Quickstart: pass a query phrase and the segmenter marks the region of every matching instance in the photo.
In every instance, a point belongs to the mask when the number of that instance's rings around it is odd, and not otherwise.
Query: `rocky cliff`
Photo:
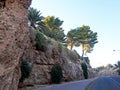
[[[35,38],[36,40],[34,30],[28,27],[28,23],[27,12],[29,6],[31,2],[31,0],[0,0],[0,90],[18,90],[19,78],[20,80],[21,74],[20,67],[20,63],[22,59],[25,59],[31,64],[32,68],[32,72],[30,76],[30,77],[23,83],[27,85],[31,85],[34,87],[35,85],[48,84],[50,83],[50,74],[52,66],[56,63],[59,63],[62,67],[64,75],[63,81],[70,81],[84,79],[83,72],[81,68],[81,62],[78,57],[76,52],[75,51],[71,51],[61,45],[62,44],[58,42],[46,37],[46,44],[44,49],[42,50],[36,50],[35,43],[36,45]],[[92,70],[89,64],[88,63],[89,71],[89,77],[93,77],[94,75],[92,72]]]
[[[18,86],[19,79],[20,75],[20,71],[19,66],[20,59],[22,56],[25,50],[29,45],[27,43],[29,38],[27,38],[29,35],[28,27],[27,20],[28,22],[27,15],[27,10],[31,2],[31,0],[0,0],[0,90],[17,90]]]
[[[84,79],[83,71],[81,67],[81,65],[82,61],[78,58],[78,56],[77,52],[73,50],[73,51],[67,49],[67,47],[63,46],[61,43],[54,40],[45,36],[46,37],[46,41],[44,47],[46,47],[42,50],[36,50],[35,43],[35,33],[34,35],[35,30],[31,29],[30,30],[30,37],[32,44],[31,42],[32,48],[30,45],[30,48],[26,50],[26,52],[23,57],[23,59],[27,59],[32,65],[32,72],[30,78],[26,79],[24,83],[25,85],[29,87],[30,86],[35,87],[37,85],[49,84],[51,83],[50,76],[51,68],[52,68],[54,64],[58,63],[62,66],[64,77],[63,76],[63,81],[71,81],[80,80]],[[88,64],[87,63],[88,69],[89,78],[94,77],[94,74],[92,69],[90,65]],[[30,87],[29,89],[26,88],[24,89],[21,90],[30,90]]]
[[[64,76],[64,81],[69,81],[73,80],[84,79],[83,76],[80,63],[80,60],[79,60],[77,55],[75,51],[71,51],[69,50],[60,43],[50,38],[47,38],[46,40],[45,49],[43,50],[36,50],[35,47],[35,43],[36,42],[32,43],[32,49],[28,49],[28,51],[24,54],[23,58],[29,60],[32,65],[33,71],[32,69],[31,79],[32,83],[39,84],[46,84],[50,83],[50,72],[53,65],[57,63],[61,64],[64,71],[63,71],[65,75],[64,74],[65,78]],[[34,34],[29,36],[32,36],[32,40],[35,41],[34,38],[35,40],[34,31],[35,30],[31,31],[30,29],[30,33],[32,34]],[[30,50],[32,51],[29,51]],[[29,79],[30,81],[30,78]]]

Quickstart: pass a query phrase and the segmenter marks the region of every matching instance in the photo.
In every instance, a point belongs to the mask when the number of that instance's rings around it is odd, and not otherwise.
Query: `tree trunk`
[[[73,47],[73,43],[72,41],[70,48],[71,51]]]
[[[70,48],[71,51],[73,47],[73,42],[72,40],[69,44]]]
[[[84,57],[84,44],[82,44],[82,61]]]

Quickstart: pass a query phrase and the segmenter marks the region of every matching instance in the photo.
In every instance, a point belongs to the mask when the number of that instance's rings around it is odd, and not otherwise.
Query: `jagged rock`
[[[17,90],[18,88],[18,86],[20,75],[19,63],[22,56],[24,52],[25,48],[29,47],[28,46],[29,38],[26,37],[29,37],[29,30],[27,20],[28,22],[27,15],[27,10],[31,2],[31,0],[0,0],[0,68],[0,90]]]
[[[33,63],[31,76],[30,76],[28,80],[27,78],[24,83],[24,84],[33,85],[33,87],[37,85],[49,84],[51,83],[50,76],[51,69],[54,64],[58,63],[62,66],[63,72],[63,77],[64,75],[63,81],[71,81],[80,80],[84,79],[83,72],[81,66],[81,61],[79,60],[77,55],[75,51],[66,50],[66,49],[64,46],[61,51],[59,51],[58,42],[51,39],[52,44],[51,44],[47,42],[45,46],[46,47],[46,51],[34,50],[28,51],[33,54],[33,57],[32,58],[28,57],[25,56],[29,56],[30,55],[26,55],[30,53],[26,53],[25,52],[24,57],[28,58]],[[88,70],[89,78],[94,77],[94,73],[93,73],[92,69],[89,64],[87,64],[88,68]],[[27,90],[25,89],[27,88],[23,89],[21,90]],[[33,46],[34,48],[34,43]],[[35,41],[34,39],[33,41]]]
[[[0,90],[18,90],[18,86],[20,75],[21,77],[20,64],[20,60],[25,59],[29,61],[32,67],[32,72],[30,76],[30,78],[26,79],[24,83],[27,86],[33,86],[43,84],[49,84],[51,83],[50,79],[50,75],[51,69],[54,64],[59,63],[62,67],[64,76],[63,80],[65,81],[69,81],[78,80],[84,79],[83,72],[81,68],[81,62],[78,60],[77,55],[74,51],[66,50],[65,48],[61,49],[58,46],[58,42],[51,40],[52,42],[52,44],[48,43],[46,43],[45,48],[43,51],[37,51],[35,45],[36,44],[35,39],[35,35],[31,28],[28,27],[28,15],[27,10],[31,2],[31,0],[0,0]],[[89,70],[89,72],[93,72],[91,71]]]

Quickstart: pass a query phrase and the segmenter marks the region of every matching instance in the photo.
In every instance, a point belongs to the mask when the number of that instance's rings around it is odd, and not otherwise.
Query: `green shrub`
[[[44,49],[45,41],[46,40],[43,34],[39,32],[37,32],[36,35],[36,49],[39,50],[43,50]]]
[[[51,79],[52,83],[54,83],[58,84],[62,81],[63,75],[62,69],[60,65],[61,64],[56,64],[52,67],[51,74]]]
[[[90,62],[89,57],[83,57],[86,63],[89,64],[90,64]]]
[[[53,35],[51,35],[52,33],[49,28],[46,27],[42,29],[38,28],[40,29],[38,30],[44,34],[49,37]]]
[[[32,70],[31,66],[29,64],[26,60],[23,60],[21,63],[21,77],[19,81],[22,82],[27,78],[29,77]]]
[[[83,74],[86,80],[88,77],[88,71],[86,63],[82,63],[81,65],[83,72]]]

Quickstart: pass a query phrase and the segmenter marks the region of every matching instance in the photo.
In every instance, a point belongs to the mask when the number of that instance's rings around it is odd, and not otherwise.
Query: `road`
[[[120,77],[96,77],[96,78],[84,80],[74,82],[66,83],[58,85],[53,85],[40,89],[42,88],[34,89],[37,90],[120,90]]]
[[[97,79],[92,83],[87,86],[85,90],[120,90],[120,77],[100,77]]]

